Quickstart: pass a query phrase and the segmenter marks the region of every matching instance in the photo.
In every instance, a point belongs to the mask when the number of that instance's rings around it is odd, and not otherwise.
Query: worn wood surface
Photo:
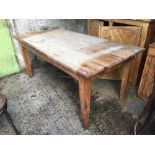
[[[127,92],[127,88],[129,83],[130,75],[130,74],[132,70],[132,66],[134,59],[133,57],[132,60],[125,64],[122,69],[122,78],[120,92],[120,98],[121,100],[125,99]]]
[[[37,50],[41,53],[45,55],[53,60],[58,63],[66,67],[72,71],[87,78],[89,78],[96,74],[112,67],[124,61],[133,56],[137,53],[144,50],[144,49],[136,47],[137,46],[128,46],[121,44],[107,41],[107,40],[87,35],[60,29],[59,29],[48,32],[33,35],[29,37],[24,38],[20,40],[22,43]]]
[[[87,33],[93,36],[97,36],[98,37],[100,32],[100,28],[103,24],[104,23],[97,20],[88,20],[87,23],[88,28],[87,29]]]
[[[27,71],[30,77],[32,76],[32,72],[28,55],[28,51],[29,51],[67,73],[76,79],[79,83],[80,105],[82,120],[84,128],[88,128],[89,124],[90,107],[91,87],[91,81],[104,74],[118,67],[123,64],[126,66],[133,58],[136,54],[143,51],[145,49],[134,46],[125,45],[118,43],[108,41],[108,40],[74,32],[68,31],[61,29],[57,29],[50,31],[36,34],[32,34],[24,36],[17,36],[16,38],[20,41],[23,51],[23,55],[25,62]],[[121,96],[123,100],[125,96],[127,89],[129,75],[129,71],[125,71],[123,78],[121,89]],[[126,67],[129,69],[131,67]]]
[[[123,24],[124,24],[132,26],[137,26],[142,28],[141,37],[140,36],[139,46],[141,47],[145,47],[145,43],[147,38],[148,28],[151,21],[137,20],[125,19],[127,20],[117,19],[111,19],[107,21],[118,23]]]
[[[138,95],[143,98],[145,99],[147,97],[151,95],[152,91],[155,78],[155,43],[151,44],[148,52],[148,56],[147,56],[143,72],[139,87],[138,91]]]

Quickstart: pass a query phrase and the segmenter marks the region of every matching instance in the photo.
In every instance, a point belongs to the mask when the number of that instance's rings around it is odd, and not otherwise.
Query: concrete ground
[[[55,134],[53,135],[72,134],[133,134],[133,124],[134,120],[141,111],[144,105],[144,101],[136,96],[136,89],[130,86],[129,88],[128,95],[125,101],[119,101],[118,96],[119,92],[119,88],[120,82],[118,81],[102,80],[100,79],[93,81],[93,91],[91,105],[91,109],[90,126],[88,130],[84,130],[81,125],[80,108],[78,92],[78,86],[77,82],[63,72],[50,65],[47,64],[33,70],[33,77],[29,78],[25,72],[24,72],[1,79],[0,80],[0,92],[5,94],[8,98],[8,110],[16,126],[21,133],[22,134]],[[0,117],[0,134],[15,134],[4,116]]]

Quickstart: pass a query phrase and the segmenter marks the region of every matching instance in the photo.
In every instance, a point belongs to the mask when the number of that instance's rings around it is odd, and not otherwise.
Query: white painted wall
[[[82,33],[86,33],[86,20],[68,19],[9,19],[7,20],[10,30],[11,36],[15,35],[24,34],[31,32],[35,32],[43,30],[47,30],[53,28],[58,27]],[[19,44],[12,36],[12,39],[14,46],[15,51],[18,62],[21,69],[25,68],[25,66],[22,55],[21,54],[21,49]],[[31,56],[31,60],[32,59],[35,57]]]

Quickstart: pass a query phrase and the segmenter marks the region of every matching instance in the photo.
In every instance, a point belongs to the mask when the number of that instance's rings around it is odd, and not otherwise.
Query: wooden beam
[[[128,62],[127,62],[123,68],[122,74],[122,78],[120,92],[120,100],[124,100],[126,96],[127,92],[127,90],[129,82],[131,70],[133,61],[134,61],[134,58],[133,58]]]
[[[89,127],[89,122],[90,110],[90,106],[91,90],[91,80],[83,78],[82,76],[79,81],[79,86],[80,102],[80,107],[82,119],[82,124],[85,129]]]
[[[31,79],[32,75],[31,62],[29,58],[27,49],[26,48],[22,46],[22,53],[24,60],[27,73]]]

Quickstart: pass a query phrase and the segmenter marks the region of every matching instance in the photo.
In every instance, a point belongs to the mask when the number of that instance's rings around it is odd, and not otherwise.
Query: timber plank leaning
[[[68,74],[77,80],[79,84],[80,106],[82,119],[82,123],[84,128],[88,128],[89,124],[90,109],[91,93],[91,85],[92,81],[110,71],[119,67],[123,64],[122,73],[122,78],[120,94],[120,99],[124,99],[126,95],[129,79],[131,73],[132,65],[135,55],[140,52],[144,52],[144,48],[140,48],[136,46],[129,45],[125,45],[118,43],[109,41],[105,39],[95,37],[88,35],[61,29],[54,29],[54,30],[36,33],[30,34],[23,36],[16,36],[15,38],[20,42],[22,49],[22,53],[25,63],[27,72],[30,78],[32,75],[31,63],[28,55],[28,51],[34,54]]]

